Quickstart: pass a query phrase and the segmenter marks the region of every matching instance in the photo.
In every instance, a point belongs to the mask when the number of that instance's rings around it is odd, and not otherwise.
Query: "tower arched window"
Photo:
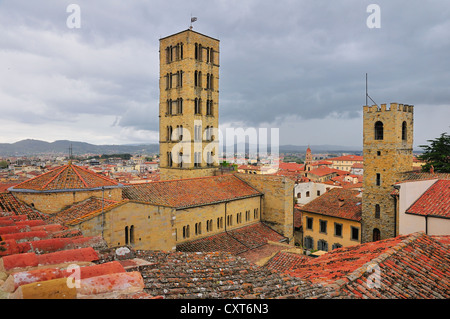
[[[407,139],[407,125],[406,121],[403,121],[402,126],[402,140],[406,141]]]
[[[383,123],[381,121],[377,121],[375,124],[374,129],[375,136],[375,140],[383,140],[383,136],[384,132]]]

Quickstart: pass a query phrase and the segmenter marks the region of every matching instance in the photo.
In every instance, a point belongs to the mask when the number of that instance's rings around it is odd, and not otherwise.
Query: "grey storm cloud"
[[[194,24],[194,30],[220,39],[220,123],[225,126],[242,125],[252,126],[271,125],[280,127],[285,144],[319,143],[326,144],[335,143],[358,145],[361,141],[344,128],[361,121],[361,111],[365,101],[365,74],[369,73],[369,94],[378,104],[394,102],[417,105],[417,114],[428,114],[420,109],[422,104],[437,120],[434,131],[419,133],[426,125],[426,119],[418,119],[416,128],[420,142],[432,138],[448,128],[450,92],[450,62],[447,55],[450,50],[450,4],[446,1],[375,1],[381,9],[381,29],[369,29],[366,22],[370,14],[365,10],[373,1],[346,0],[340,1],[285,0],[275,1],[248,0],[148,1],[75,1],[43,0],[38,2],[5,0],[0,3],[0,123],[0,137],[14,142],[14,132],[1,129],[2,119],[33,132],[32,125],[48,123],[48,136],[42,128],[39,137],[46,140],[60,137],[52,128],[55,123],[66,123],[67,130],[78,131],[86,129],[94,142],[117,140],[131,143],[153,138],[157,143],[159,96],[159,38],[187,29],[191,14],[199,18]],[[65,9],[74,2],[81,8],[81,29],[69,29],[66,23],[69,13]],[[303,129],[314,125],[335,128],[332,133],[305,137]],[[98,135],[93,124],[82,127],[87,117],[90,123],[98,122]]]

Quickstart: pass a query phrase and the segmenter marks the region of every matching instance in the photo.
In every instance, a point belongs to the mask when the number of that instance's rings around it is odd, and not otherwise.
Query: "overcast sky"
[[[369,74],[369,94],[377,104],[396,102],[414,105],[414,147],[450,130],[450,1],[406,1],[350,0],[346,1],[292,0],[204,0],[200,1],[142,0],[69,0],[0,0],[0,143],[10,143],[29,138],[50,141],[67,139],[98,144],[158,143],[159,63],[159,39],[189,28],[191,15],[199,19],[193,24],[194,30],[220,40],[219,122],[222,129],[229,127],[280,128],[280,144],[326,144],[362,146],[362,107],[365,103],[365,73]],[[67,21],[73,11],[66,12],[71,3],[80,7],[80,28],[68,28]],[[371,3],[380,7],[380,20],[373,20],[375,11],[366,12]],[[367,19],[380,23],[378,28],[368,28]]]

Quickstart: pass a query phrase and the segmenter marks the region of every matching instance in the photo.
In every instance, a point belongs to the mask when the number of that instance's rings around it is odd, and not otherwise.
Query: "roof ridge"
[[[76,166],[71,163],[67,166],[67,169],[71,168],[74,173],[78,176],[85,186],[85,187],[89,187],[85,180],[84,179],[75,168]]]
[[[349,282],[353,282],[360,278],[364,274],[369,271],[373,269],[374,265],[380,264],[390,257],[394,255],[399,251],[402,250],[420,237],[427,236],[424,232],[420,231],[408,235],[398,243],[388,248],[382,253],[373,259],[367,262],[342,278],[337,280],[333,283],[328,286],[332,286],[338,290],[344,285]]]
[[[235,176],[231,174],[227,175],[223,175],[211,176],[202,176],[196,177],[182,178],[166,180],[162,180],[154,181],[147,183],[132,184],[128,184],[125,186],[145,185],[149,184],[162,183],[173,182],[191,180],[203,179],[216,178],[226,176]]]

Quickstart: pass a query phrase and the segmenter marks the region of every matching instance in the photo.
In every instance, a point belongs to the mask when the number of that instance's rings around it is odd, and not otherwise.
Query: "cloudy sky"
[[[28,138],[49,141],[67,139],[99,144],[158,143],[159,65],[159,39],[189,28],[191,14],[199,19],[193,24],[195,31],[220,39],[220,125],[222,129],[230,127],[280,128],[280,144],[327,144],[362,146],[362,107],[365,103],[365,73],[369,75],[369,94],[377,104],[396,102],[415,105],[414,129],[415,147],[450,130],[450,1],[416,1],[346,0],[335,1],[315,0],[176,0],[94,0],[0,0],[0,143],[10,143]],[[67,22],[75,11],[67,10],[70,4],[78,4],[80,11],[80,28],[69,28]],[[369,4],[377,4],[380,10],[379,20],[373,20],[375,11],[367,11]],[[367,21],[380,24],[370,29]]]

